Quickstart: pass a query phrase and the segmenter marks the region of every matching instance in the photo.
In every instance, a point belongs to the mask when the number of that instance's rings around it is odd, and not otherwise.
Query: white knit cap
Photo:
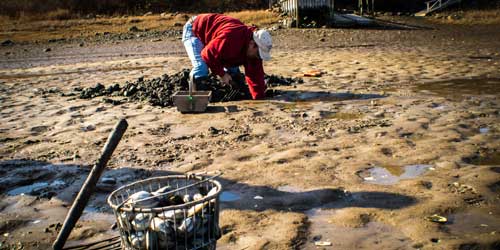
[[[271,58],[270,51],[272,48],[272,38],[270,34],[267,30],[262,29],[257,31],[253,32],[253,38],[259,48],[259,54],[261,59],[265,61],[270,60]]]

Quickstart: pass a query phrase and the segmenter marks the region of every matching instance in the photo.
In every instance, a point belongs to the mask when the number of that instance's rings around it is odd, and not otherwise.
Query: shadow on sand
[[[235,193],[239,196],[238,200],[231,202],[222,202],[222,208],[262,211],[269,209],[284,211],[304,211],[320,207],[325,208],[359,207],[389,209],[400,209],[414,204],[418,201],[412,197],[396,193],[380,192],[356,192],[352,193],[336,188],[330,188],[311,190],[304,190],[282,191],[266,186],[254,186],[236,182],[222,178],[218,178],[225,189]],[[28,195],[35,196],[41,199],[50,199],[54,197],[70,204],[90,170],[89,166],[54,164],[47,162],[19,160],[0,161],[0,196]],[[126,167],[113,169],[107,169],[102,176],[92,200],[87,206],[97,207],[110,212],[105,200],[112,190],[137,180],[180,173],[160,170],[148,170]],[[112,179],[111,185],[102,183],[103,178]],[[260,196],[264,199],[254,199],[255,196]]]

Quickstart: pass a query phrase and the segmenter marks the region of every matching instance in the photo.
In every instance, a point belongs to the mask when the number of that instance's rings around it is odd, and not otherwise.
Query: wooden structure
[[[277,2],[280,6],[282,11],[292,18],[295,22],[296,27],[300,27],[301,17],[302,17],[301,12],[307,11],[310,12],[316,12],[320,15],[326,15],[325,18],[336,21],[336,15],[339,15],[335,11],[335,0],[278,0]],[[375,10],[374,5],[376,0],[357,0],[358,4],[359,11],[361,15],[366,14],[373,14]],[[272,5],[273,1],[270,1],[270,5]],[[340,17],[342,19],[344,18]]]
[[[280,4],[282,11],[292,17],[295,21],[296,26],[299,27],[301,18],[300,11],[303,10],[327,10],[329,17],[333,17],[334,13],[334,0],[281,0],[277,2]]]
[[[375,0],[358,0],[358,7],[360,14],[360,15],[369,14],[374,14],[375,10],[374,11],[374,6]]]
[[[426,9],[423,10],[415,14],[415,16],[425,16],[435,11],[437,11],[445,8],[450,6],[461,2],[461,0],[432,0],[426,2]]]

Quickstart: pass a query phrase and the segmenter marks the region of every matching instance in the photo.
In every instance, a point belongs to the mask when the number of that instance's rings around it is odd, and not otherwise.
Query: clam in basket
[[[114,211],[120,233],[122,249],[131,250],[141,250],[145,249],[152,250],[160,249],[165,250],[216,250],[216,240],[221,236],[219,225],[219,196],[222,188],[219,182],[213,179],[217,176],[208,178],[196,175],[170,175],[172,176],[157,177],[135,182],[122,187],[111,193],[108,199],[108,203]]]

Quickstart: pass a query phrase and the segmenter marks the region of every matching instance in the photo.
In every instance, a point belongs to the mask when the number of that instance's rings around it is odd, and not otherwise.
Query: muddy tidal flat
[[[177,33],[160,37],[138,36],[124,41],[120,38],[52,41],[33,43],[14,43],[0,47],[0,249],[47,249],[52,244],[74,198],[96,160],[112,128],[120,118],[126,118],[129,126],[82,217],[73,231],[67,245],[95,241],[119,234],[111,227],[115,219],[106,199],[110,192],[127,183],[155,176],[192,172],[220,171],[224,173],[219,179],[224,187],[220,218],[222,236],[217,244],[218,249],[461,249],[500,249],[500,27],[496,25],[471,26],[428,23],[424,20],[408,18],[396,21],[422,27],[418,29],[280,29],[273,31],[273,59],[265,64],[265,73],[291,77],[312,69],[324,72],[320,77],[303,77],[304,83],[275,87],[279,94],[264,100],[211,103],[207,114],[181,114],[173,107],[152,106],[147,101],[127,101],[117,96],[81,99],[74,92],[100,83],[106,87],[176,73],[191,66]],[[446,222],[433,222],[433,214],[446,218]]]

